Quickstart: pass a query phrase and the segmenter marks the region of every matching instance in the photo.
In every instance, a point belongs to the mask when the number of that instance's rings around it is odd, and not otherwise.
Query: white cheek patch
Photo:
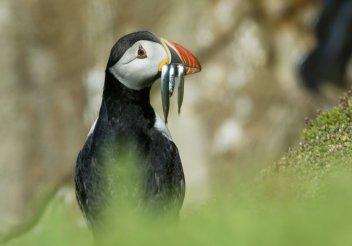
[[[131,89],[138,90],[148,87],[153,83],[152,79],[158,74],[159,66],[162,61],[168,57],[162,45],[154,42],[145,40],[141,40],[136,42],[133,46],[128,49],[116,64],[109,68],[110,72],[123,84],[127,87]],[[140,45],[146,50],[147,56],[146,58],[137,58],[137,52]]]

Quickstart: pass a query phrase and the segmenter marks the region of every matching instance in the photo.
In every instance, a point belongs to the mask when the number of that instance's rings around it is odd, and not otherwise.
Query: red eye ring
[[[141,46],[139,46],[137,53],[137,58],[146,58],[147,57],[147,53],[145,49]]]

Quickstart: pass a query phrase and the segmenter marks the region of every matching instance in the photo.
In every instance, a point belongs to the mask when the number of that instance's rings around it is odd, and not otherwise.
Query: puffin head
[[[116,79],[129,89],[136,90],[140,90],[151,86],[156,79],[160,76],[163,65],[172,63],[179,64],[183,64],[185,68],[185,75],[195,73],[201,71],[201,65],[195,56],[189,51],[180,45],[171,41],[161,38],[156,37],[155,35],[147,31],[141,31],[128,34],[120,38],[112,48],[106,70],[107,73],[111,73]]]

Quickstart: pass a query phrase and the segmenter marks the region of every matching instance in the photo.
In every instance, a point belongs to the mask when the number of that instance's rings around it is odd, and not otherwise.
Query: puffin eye
[[[147,56],[147,54],[145,50],[142,46],[139,46],[137,53],[137,58],[146,58]]]

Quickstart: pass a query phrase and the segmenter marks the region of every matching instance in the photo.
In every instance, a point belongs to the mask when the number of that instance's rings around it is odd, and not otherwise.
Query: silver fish
[[[180,115],[181,107],[183,102],[184,92],[184,82],[185,68],[183,64],[179,64],[178,67],[178,112]]]
[[[169,71],[169,93],[170,97],[171,97],[174,91],[175,81],[175,74],[176,64],[170,64]]]
[[[162,101],[163,111],[165,123],[167,123],[168,114],[169,110],[169,66],[170,65],[167,64],[163,65],[161,73],[161,81],[160,79],[161,93]]]

